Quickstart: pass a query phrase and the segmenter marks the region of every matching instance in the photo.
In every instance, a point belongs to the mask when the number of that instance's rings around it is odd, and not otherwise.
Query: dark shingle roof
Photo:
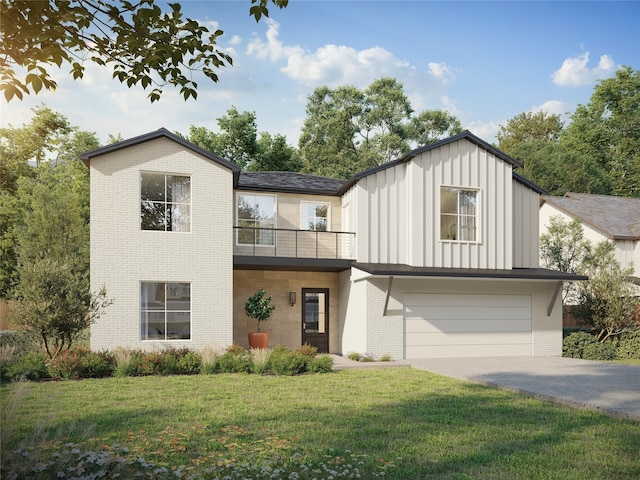
[[[640,198],[633,198],[575,193],[568,193],[563,197],[557,197],[547,196],[543,197],[543,202],[547,202],[570,216],[579,218],[584,224],[600,232],[611,239],[624,240],[640,240]]]
[[[283,192],[318,195],[336,195],[345,182],[344,180],[299,173],[289,172],[241,172],[237,187],[239,190],[251,190]]]
[[[352,266],[373,275],[390,276],[438,277],[461,278],[492,278],[515,279],[544,280],[570,281],[587,280],[589,277],[579,275],[540,268],[489,269],[452,268],[430,267],[416,267],[404,264],[358,263],[354,263]]]

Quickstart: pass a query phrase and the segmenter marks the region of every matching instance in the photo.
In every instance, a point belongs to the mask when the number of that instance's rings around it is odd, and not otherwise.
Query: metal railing
[[[353,252],[355,233],[351,232],[342,232],[265,228],[255,228],[234,226],[234,254],[238,255],[329,259],[354,259]]]

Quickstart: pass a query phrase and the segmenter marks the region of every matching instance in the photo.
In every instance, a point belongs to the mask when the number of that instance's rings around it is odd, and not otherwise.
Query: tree
[[[620,334],[628,330],[638,328],[635,319],[635,313],[638,306],[638,298],[634,296],[635,291],[634,286],[627,279],[632,272],[632,268],[622,269],[620,265],[615,258],[613,242],[605,241],[589,249],[582,264],[581,273],[589,276],[589,281],[582,283],[578,286],[578,304],[574,311],[576,315],[588,324],[598,330],[597,339],[602,342],[612,336]]]
[[[557,215],[551,219],[547,232],[540,237],[540,250],[543,267],[560,271],[585,275],[590,278],[586,281],[580,282],[576,285],[566,283],[563,287],[563,303],[567,301],[572,304],[572,312],[585,323],[598,330],[597,340],[603,341],[613,335],[617,335],[635,326],[635,312],[639,301],[634,296],[634,286],[627,280],[633,269],[622,269],[615,257],[614,244],[608,241],[601,242],[594,246],[590,241],[585,239],[582,225],[579,219],[567,222]]]
[[[412,146],[434,141],[444,134],[455,134],[461,132],[460,122],[453,116],[440,110],[425,111],[412,118],[413,110],[400,82],[392,78],[385,77],[375,80],[365,91],[352,86],[343,86],[333,89],[324,86],[316,89],[308,99],[305,119],[298,147],[304,159],[304,170],[309,173],[340,178],[347,178],[358,172],[383,164],[408,152]]]
[[[561,142],[573,152],[600,164],[604,171],[608,173],[614,195],[640,197],[640,70],[635,71],[630,67],[623,67],[617,71],[615,77],[600,81],[596,86],[588,105],[579,105],[571,118],[571,122],[561,136]]]
[[[0,86],[8,102],[15,97],[22,99],[24,94],[37,93],[43,89],[54,90],[57,84],[46,69],[54,65],[70,64],[73,79],[82,78],[85,70],[84,61],[90,61],[101,66],[110,65],[113,69],[113,78],[129,86],[140,85],[145,89],[154,85],[148,97],[153,102],[160,99],[164,85],[178,86],[185,99],[197,97],[197,84],[192,75],[193,71],[200,71],[210,80],[218,82],[216,69],[233,63],[231,57],[216,47],[217,39],[224,33],[220,30],[211,32],[197,21],[183,17],[180,3],[169,3],[169,12],[163,12],[154,0],[65,0],[29,1],[1,0],[0,7],[2,26],[0,33]],[[251,0],[250,14],[257,21],[269,14],[268,7],[271,3],[280,8],[285,8],[289,0]],[[26,70],[26,74],[16,73],[16,68]]]
[[[496,136],[498,140],[498,148],[511,155],[516,155],[518,146],[532,142],[540,142],[557,143],[564,126],[559,115],[542,112],[533,113],[527,112],[519,114],[507,121],[506,125],[500,125],[499,130]],[[518,157],[523,162],[526,164],[526,158]]]
[[[189,134],[187,140],[213,153],[229,160],[244,170],[259,171],[298,171],[301,163],[295,149],[287,144],[285,136],[279,135],[272,136],[264,131],[258,140],[256,117],[255,112],[239,112],[235,106],[227,111],[227,115],[218,118],[217,122],[220,128],[220,133],[215,133],[203,127],[190,126]]]
[[[16,285],[12,293],[17,303],[12,318],[15,323],[35,332],[40,336],[49,356],[53,357],[62,350],[70,348],[81,332],[102,313],[102,309],[110,304],[104,290],[92,294],[89,284],[89,232],[87,194],[88,182],[77,179],[79,172],[87,170],[78,159],[73,162],[55,165],[46,163],[38,167],[36,178],[23,177],[18,181],[17,204],[22,214],[13,228],[16,241],[17,264],[15,268]]]

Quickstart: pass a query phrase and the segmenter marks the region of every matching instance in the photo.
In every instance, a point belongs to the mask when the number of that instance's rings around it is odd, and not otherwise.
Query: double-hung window
[[[162,340],[191,339],[191,292],[190,283],[152,282],[141,282],[141,340]]]
[[[242,245],[251,245],[274,246],[275,211],[276,197],[273,195],[263,195],[237,194],[237,228],[237,244]]]
[[[141,229],[162,231],[191,232],[191,176],[150,172],[141,172]]]
[[[328,230],[329,218],[329,203],[315,203],[301,202],[301,230],[326,231]]]
[[[443,186],[440,190],[440,239],[445,240],[474,242],[478,241],[478,206],[479,194],[478,190]]]

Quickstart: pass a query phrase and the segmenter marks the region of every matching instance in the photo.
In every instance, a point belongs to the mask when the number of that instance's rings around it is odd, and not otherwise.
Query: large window
[[[467,241],[474,242],[478,240],[478,191],[474,190],[451,187],[441,187],[440,194],[440,236],[441,240]]]
[[[275,213],[275,196],[271,195],[257,195],[237,194],[237,226],[242,228],[237,228],[237,243],[240,245],[253,245],[274,246]]]
[[[301,230],[328,231],[329,217],[328,215],[329,211],[329,203],[313,203],[301,202]]]
[[[141,172],[141,230],[150,230],[184,232],[190,232],[191,228],[191,178],[187,176],[148,172]]]
[[[160,340],[191,339],[191,291],[189,283],[147,282],[141,282],[141,340]]]

